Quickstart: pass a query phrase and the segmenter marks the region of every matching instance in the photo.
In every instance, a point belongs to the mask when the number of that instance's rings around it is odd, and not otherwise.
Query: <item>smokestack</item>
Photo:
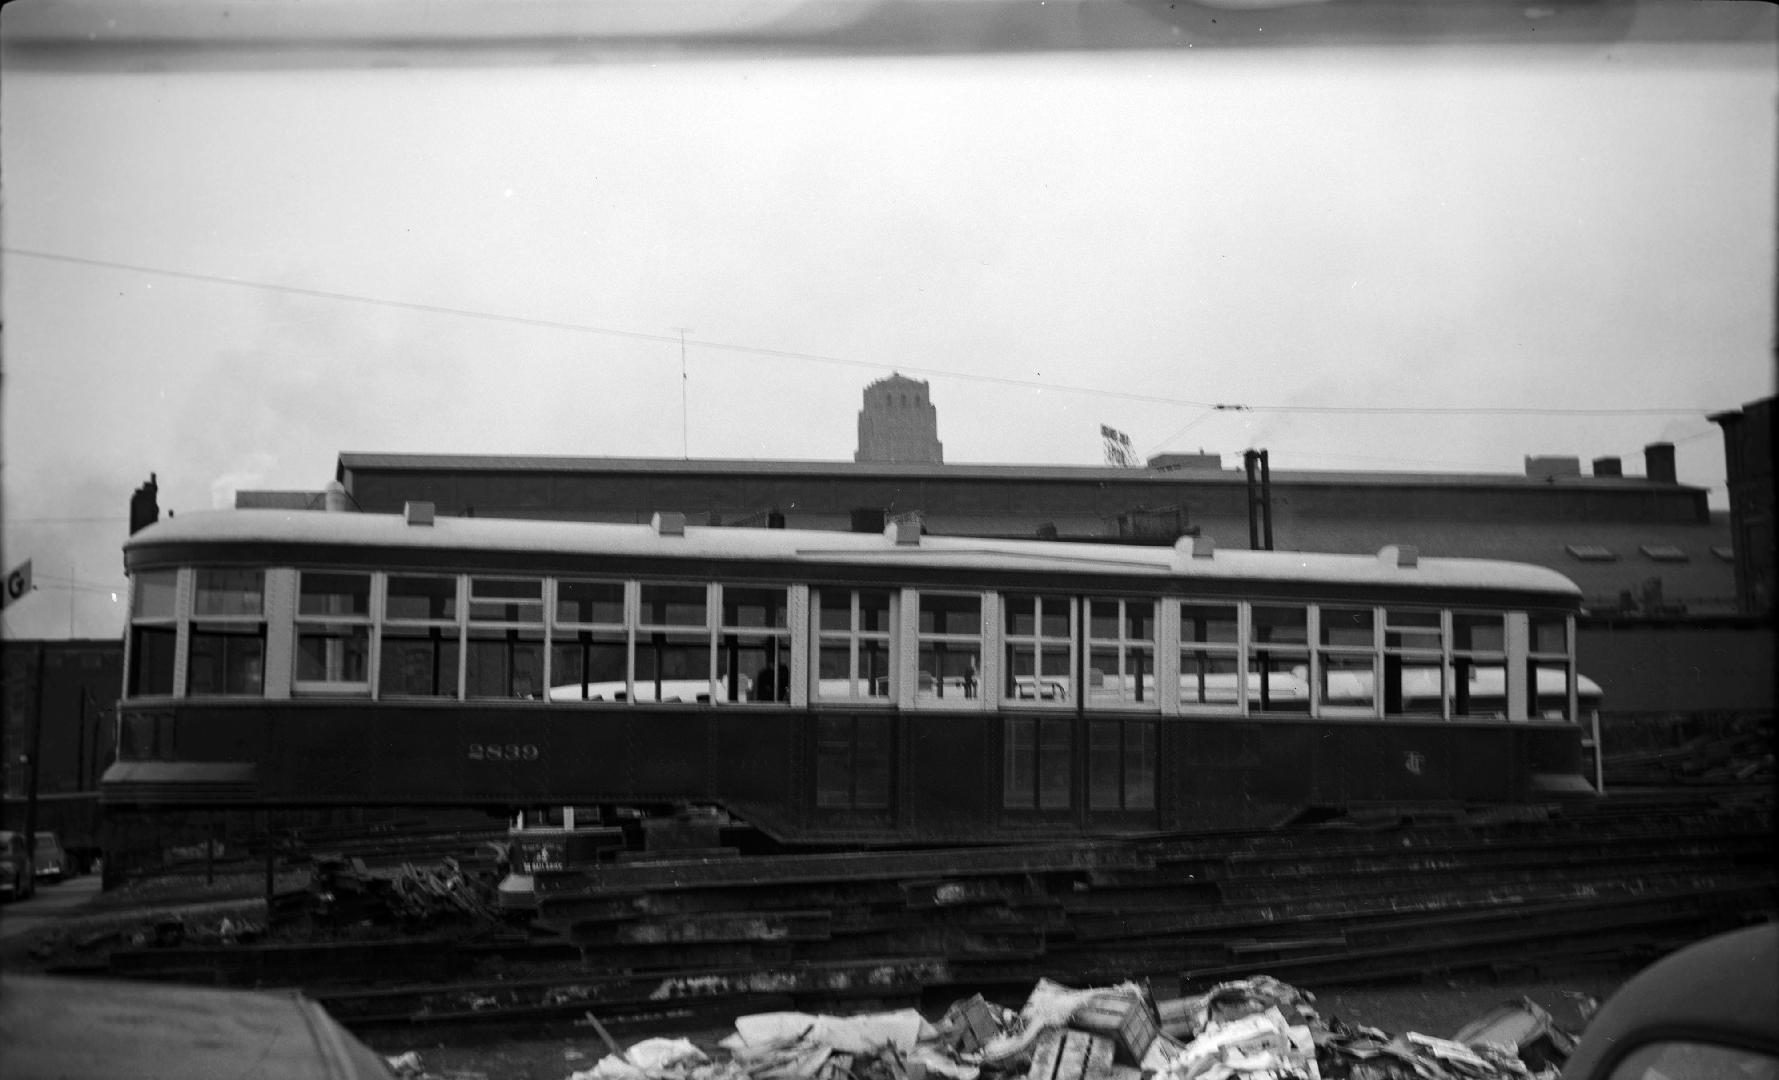
[[[1645,470],[1647,479],[1653,482],[1672,484],[1677,483],[1674,445],[1670,443],[1652,443],[1645,447],[1644,452],[1646,465]]]
[[[1623,477],[1622,462],[1618,456],[1595,458],[1592,464],[1592,470],[1595,477]]]

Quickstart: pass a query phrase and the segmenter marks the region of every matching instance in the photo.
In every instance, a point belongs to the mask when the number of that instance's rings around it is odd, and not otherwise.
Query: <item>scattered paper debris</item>
[[[716,1061],[685,1039],[649,1039],[622,1050],[616,1046],[590,1070],[575,1072],[566,1080],[1558,1080],[1557,1067],[1575,1042],[1529,999],[1503,1006],[1448,1039],[1412,1032],[1396,1037],[1378,1029],[1319,1017],[1311,995],[1267,975],[1220,984],[1204,994],[1157,1002],[1137,983],[1079,990],[1041,978],[1017,1013],[977,996],[955,1002],[935,1025],[911,1009],[844,1017],[784,1011],[743,1016],[719,1045],[728,1058]]]

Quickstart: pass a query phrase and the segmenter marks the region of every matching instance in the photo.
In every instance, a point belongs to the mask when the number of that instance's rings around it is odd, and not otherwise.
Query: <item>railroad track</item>
[[[1619,805],[1364,829],[1321,828],[1005,847],[765,856],[659,857],[537,875],[536,905],[506,939],[466,944],[437,940],[326,948],[240,946],[210,950],[118,950],[111,969],[136,975],[175,972],[209,982],[299,985],[348,1025],[550,1020],[592,1013],[613,1022],[751,1001],[824,1001],[860,994],[888,1000],[939,988],[1027,986],[1039,976],[1077,983],[1148,976],[1176,977],[1189,987],[1260,971],[1315,987],[1465,968],[1551,966],[1635,957],[1779,911],[1772,861],[1772,808],[1769,800],[1653,798]],[[379,986],[343,980],[342,968]]]

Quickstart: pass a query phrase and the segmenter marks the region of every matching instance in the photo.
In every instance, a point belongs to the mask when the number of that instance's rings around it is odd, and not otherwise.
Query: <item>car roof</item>
[[[1591,1021],[1577,1050],[1563,1068],[1563,1080],[1588,1080],[1603,1076],[1636,1047],[1655,1041],[1695,1041],[1779,1053],[1779,923],[1767,923],[1711,937],[1682,949],[1649,966],[1622,986]]]

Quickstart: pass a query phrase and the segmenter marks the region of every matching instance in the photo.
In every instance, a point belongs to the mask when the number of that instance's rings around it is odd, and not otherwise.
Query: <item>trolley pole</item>
[[[1258,514],[1258,502],[1259,498],[1257,473],[1258,451],[1249,448],[1243,455],[1246,483],[1249,541],[1251,550],[1258,550],[1260,546],[1260,536]]]
[[[1264,549],[1270,551],[1274,549],[1272,509],[1272,502],[1270,484],[1269,452],[1262,448],[1258,453],[1260,469],[1260,491]]]
[[[687,408],[688,380],[686,360],[686,334],[696,331],[685,327],[673,327],[679,334],[680,347],[682,423],[682,460],[689,460],[688,412]]]

